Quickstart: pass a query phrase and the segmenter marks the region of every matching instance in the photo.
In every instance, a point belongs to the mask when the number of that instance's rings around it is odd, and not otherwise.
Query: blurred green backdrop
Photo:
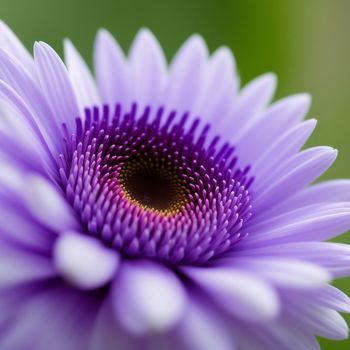
[[[211,51],[221,45],[226,45],[232,48],[235,54],[243,83],[264,72],[271,71],[278,73],[279,80],[278,97],[298,92],[310,92],[313,96],[313,105],[309,115],[318,119],[320,124],[308,145],[330,145],[340,150],[338,160],[324,178],[339,177],[350,177],[350,0],[302,0],[268,1],[252,0],[239,1],[229,0],[179,0],[170,2],[159,0],[140,1],[130,0],[101,0],[97,1],[75,0],[0,0],[0,17],[11,26],[30,50],[35,39],[46,41],[62,52],[62,38],[70,37],[90,63],[94,35],[98,27],[105,27],[113,33],[126,50],[140,26],[147,26],[157,35],[170,59],[181,43],[192,33],[197,32],[204,36]],[[350,349],[350,341],[336,342],[322,341],[322,349]],[[350,294],[350,278],[336,283]],[[349,234],[337,239],[350,241]]]

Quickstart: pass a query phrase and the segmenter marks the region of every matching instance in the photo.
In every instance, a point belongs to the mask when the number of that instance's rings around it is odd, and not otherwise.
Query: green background
[[[35,40],[42,40],[48,42],[62,53],[62,38],[70,37],[90,63],[93,41],[96,30],[101,27],[109,28],[126,50],[139,27],[147,26],[156,34],[165,49],[168,59],[191,33],[197,32],[204,36],[211,51],[222,45],[230,46],[235,54],[243,83],[258,75],[270,71],[276,72],[279,78],[278,97],[299,92],[310,92],[313,96],[313,106],[308,116],[319,119],[318,126],[308,145],[330,145],[340,150],[338,160],[324,178],[350,178],[350,0],[299,0],[281,1],[275,0],[263,1],[255,0],[236,1],[176,0],[169,2],[160,0],[144,1],[125,0],[121,1],[105,0],[94,1],[82,0],[58,0],[54,1],[26,0],[0,0],[0,17],[8,23],[30,49]],[[338,342],[322,341],[322,349],[350,349],[350,341]],[[336,283],[350,294],[350,278]],[[337,239],[350,241],[349,234]]]

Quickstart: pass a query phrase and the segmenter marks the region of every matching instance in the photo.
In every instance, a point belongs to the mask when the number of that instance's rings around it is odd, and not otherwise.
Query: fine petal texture
[[[235,256],[270,257],[278,256],[287,257],[292,257],[299,258],[305,261],[313,262],[327,269],[334,277],[343,277],[348,275],[350,271],[350,247],[344,244],[340,244],[323,242],[293,242],[285,244],[278,244],[264,247],[252,248],[236,252]]]
[[[100,99],[94,79],[87,65],[79,53],[70,40],[66,39],[64,42],[64,47],[65,59],[71,81],[79,104],[81,115],[83,115],[84,108],[90,105],[100,105]]]
[[[105,30],[100,30],[96,38],[94,54],[94,63],[96,74],[96,78],[102,101],[102,102],[113,106],[117,103],[127,106],[131,103],[130,73],[129,68],[124,55],[121,49],[110,33]]]
[[[114,284],[113,299],[116,316],[123,326],[130,332],[134,334],[146,334],[149,332],[161,332],[175,326],[180,320],[185,311],[186,303],[186,293],[177,277],[170,271],[160,265],[148,262],[125,262],[121,267],[120,273]]]
[[[238,266],[258,275],[271,282],[277,286],[291,288],[301,289],[305,290],[310,289],[316,289],[325,286],[325,284],[331,281],[330,275],[327,271],[316,264],[314,264],[295,259],[262,257],[256,258],[250,257],[248,258],[235,258],[224,263],[224,266],[230,265],[233,267]]]
[[[132,93],[132,99],[142,105],[160,105],[160,99],[163,91],[167,76],[166,67],[166,61],[164,55],[160,46],[156,39],[150,31],[142,28],[136,36],[130,50],[129,56],[131,73],[133,82]]]
[[[277,293],[265,282],[261,279],[255,278],[252,274],[243,272],[241,270],[226,268],[212,268],[208,269],[198,268],[189,268],[184,268],[184,272],[196,282],[208,291],[221,306],[225,310],[239,317],[250,320],[259,321],[272,319],[277,316],[279,309],[279,299]]]
[[[87,237],[82,234],[71,232],[64,232],[58,239],[54,248],[54,259],[56,267],[59,272],[65,280],[74,285],[86,290],[99,288],[103,286],[113,279],[119,264],[119,254],[102,246],[101,242],[91,237]]]
[[[69,79],[67,70],[62,61],[53,49],[48,45],[44,43],[36,43],[34,47],[34,52],[37,72],[40,84],[47,100],[51,107],[55,117],[60,124],[65,123],[73,130],[74,118],[79,117],[79,111],[72,85]]]
[[[168,83],[165,89],[164,96],[164,105],[171,109],[176,109],[182,112],[190,111],[195,104],[200,95],[200,91],[205,81],[205,68],[208,58],[208,53],[206,45],[201,37],[195,35],[188,39],[179,50],[179,51],[172,61],[169,76]]]

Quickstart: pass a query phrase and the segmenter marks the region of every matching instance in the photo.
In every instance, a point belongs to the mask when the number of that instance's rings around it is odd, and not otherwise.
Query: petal
[[[208,292],[213,298],[223,309],[243,319],[258,321],[270,320],[276,317],[279,311],[279,299],[277,294],[271,286],[258,277],[248,273],[235,269],[225,267],[209,268],[203,268],[185,267],[181,270]]]
[[[100,288],[113,279],[119,264],[119,253],[103,246],[100,240],[82,234],[71,232],[65,232],[58,238],[54,248],[54,259],[56,267],[59,272],[64,279],[73,285],[81,289],[87,290]]]
[[[211,57],[207,69],[206,80],[202,89],[202,93],[192,111],[192,115],[199,115],[203,120],[211,124],[212,128],[211,132],[216,135],[220,127],[228,118],[232,117],[232,110],[237,98],[237,94],[239,86],[239,79],[236,75],[235,61],[231,51],[225,47],[220,47]],[[216,122],[220,119],[220,123]]]
[[[253,166],[253,172],[259,178],[263,179],[270,173],[272,173],[277,166],[286,159],[288,159],[298,152],[308,139],[316,126],[317,120],[311,119],[297,125],[293,128],[289,129],[274,142],[271,145],[266,151],[264,151]]]
[[[79,111],[74,91],[68,75],[67,69],[62,61],[55,51],[48,45],[42,42],[34,44],[34,54],[38,77],[42,90],[45,95],[47,103],[49,104],[58,124],[66,123],[70,130],[75,130],[75,120],[79,115]]]
[[[0,47],[4,49],[10,53],[20,61],[25,66],[29,73],[34,75],[35,69],[34,62],[32,57],[25,47],[11,29],[2,21],[0,21]]]
[[[255,245],[259,242],[268,242],[281,243],[291,241],[314,241],[325,240],[336,236],[346,231],[350,228],[350,203],[346,202],[345,203],[325,204],[316,205],[295,210],[270,219],[263,221],[256,220],[256,224],[248,227],[249,232],[252,232],[249,239],[242,242],[244,245],[251,246]]]
[[[13,287],[17,285],[50,279],[57,276],[55,269],[49,257],[41,255],[5,244],[1,240],[0,259],[0,288],[6,288]]]
[[[302,303],[296,298],[288,298],[284,303],[287,312],[291,322],[298,324],[302,327],[309,330],[309,332],[313,333],[325,338],[336,340],[342,340],[348,338],[348,327],[345,321],[338,312],[331,309],[312,304]]]
[[[236,349],[233,339],[232,332],[225,322],[225,318],[220,315],[208,301],[200,297],[197,293],[193,293],[190,297],[190,300],[186,314],[186,316],[181,323],[178,330],[175,334],[176,335],[173,346],[176,349],[225,350],[232,350]]]
[[[297,324],[291,324],[288,320],[278,319],[277,321],[252,326],[251,324],[243,324],[243,325],[235,323],[232,327],[235,332],[235,338],[239,344],[239,349],[260,350],[297,350],[320,350],[320,347],[317,341],[313,335],[309,333],[307,329],[303,329]]]
[[[187,40],[179,50],[172,62],[169,75],[168,84],[165,90],[164,97],[164,105],[171,109],[176,109],[180,114],[187,111],[191,111],[200,95],[205,79],[206,66],[208,58],[208,53],[206,45],[203,39],[199,35],[194,35]]]
[[[260,212],[280,203],[290,195],[303,188],[315,180],[327,170],[334,161],[337,155],[337,151],[329,147],[315,147],[299,153],[285,162],[275,169],[274,173],[264,178],[255,188],[256,197],[254,200],[254,207],[256,212]]]
[[[118,349],[123,350],[133,350],[145,348],[145,339],[143,338],[130,337],[130,335],[122,329],[120,327],[116,321],[115,317],[112,297],[114,296],[110,293],[105,299],[99,309],[94,316],[94,322],[88,349],[91,350],[114,350]]]
[[[73,210],[53,185],[39,176],[33,175],[28,177],[27,182],[27,187],[24,193],[28,209],[36,219],[47,227],[56,232],[79,228],[79,224],[76,219]]]
[[[239,267],[259,276],[278,286],[305,290],[308,289],[316,289],[322,287],[331,280],[331,277],[327,271],[318,265],[291,258],[274,257],[261,257],[255,258],[251,257],[241,258],[224,259],[218,262],[221,265],[235,267]]]
[[[131,67],[131,72],[133,80],[133,100],[137,102],[138,105],[150,105],[157,108],[160,103],[160,96],[162,95],[167,76],[166,68],[166,61],[162,49],[154,35],[147,29],[141,29],[136,36],[130,50],[129,58]]]
[[[57,123],[36,82],[29,74],[22,65],[22,63],[18,61],[3,50],[0,49],[0,59],[1,63],[0,68],[0,78],[15,90],[21,97],[25,103],[30,109],[31,113],[35,116],[35,120],[39,125],[43,133],[49,135],[49,141],[56,147],[56,153],[61,141],[61,135],[56,131],[61,128],[61,124]]]
[[[350,298],[344,293],[338,289],[330,285],[327,285],[322,289],[318,291],[312,295],[312,302],[337,311],[346,313],[350,313]]]
[[[20,207],[1,198],[0,209],[0,241],[4,240],[7,244],[18,247],[22,247],[35,252],[39,252],[43,254],[50,254],[54,237],[52,233],[45,230],[42,226],[35,223],[30,216],[24,214]]]
[[[276,74],[268,73],[257,78],[250,83],[241,91],[236,103],[236,107],[233,112],[231,125],[234,125],[236,132],[234,139],[236,141],[240,139],[241,135],[261,117],[261,113],[271,101],[275,91],[277,83]]]
[[[37,291],[22,303],[21,307],[14,305],[12,316],[2,333],[0,340],[0,345],[1,349],[8,350],[32,349],[39,350],[67,350],[88,349],[92,324],[96,310],[96,302],[91,298],[78,292],[63,286],[55,286],[52,288],[47,288],[40,291]]]
[[[243,164],[254,164],[257,158],[262,154],[262,150],[268,149],[273,142],[282,134],[299,123],[305,116],[310,106],[311,99],[309,95],[305,94],[298,94],[300,95],[290,96],[279,101],[270,106],[264,113],[264,116],[255,123],[252,126],[240,139],[236,144],[237,149],[237,153]],[[234,124],[231,128],[235,128]]]
[[[343,277],[350,274],[350,246],[345,244],[332,243],[326,242],[295,242],[289,243],[263,246],[258,248],[252,248],[245,250],[235,251],[235,256],[259,257],[272,256],[290,257],[312,262],[321,266],[328,270],[334,277]]]
[[[100,99],[94,79],[86,63],[81,56],[70,40],[66,39],[64,42],[64,47],[65,59],[69,74],[78,102],[80,109],[80,115],[84,117],[84,108],[101,104],[100,103]]]
[[[45,152],[43,152],[43,156],[50,167],[55,171],[57,171],[56,166],[56,162],[53,156],[50,148],[41,131],[35,118],[26,104],[23,100],[17,93],[17,92],[6,83],[0,79],[0,94],[1,98],[13,108],[17,111],[17,115],[21,116],[23,118],[23,122],[27,125],[29,130],[31,130],[33,134],[37,139],[38,142],[42,147]]]
[[[289,212],[299,208],[306,207],[320,203],[350,202],[350,180],[330,180],[310,186],[298,192],[293,196],[292,196],[282,204],[272,209],[267,211],[262,217],[272,217],[282,213]]]
[[[113,301],[116,315],[122,326],[130,332],[134,334],[144,334],[157,332],[163,332],[176,325],[184,313],[187,302],[186,293],[181,283],[171,270],[164,266],[158,264],[145,261],[123,262],[120,273],[114,285],[113,296]]]
[[[129,67],[121,49],[110,33],[105,30],[100,30],[97,35],[94,52],[94,63],[99,91],[101,96],[102,102],[112,106],[117,103],[121,103],[127,110],[131,102],[130,79]]]

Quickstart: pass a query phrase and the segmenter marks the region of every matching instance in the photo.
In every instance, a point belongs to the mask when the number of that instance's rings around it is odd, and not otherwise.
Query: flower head
[[[70,350],[154,349],[225,350],[273,350],[318,349],[316,336],[340,340],[347,336],[347,325],[338,312],[350,312],[350,300],[340,291],[329,284],[332,279],[350,274],[350,248],[346,245],[324,242],[350,228],[350,180],[340,180],[312,184],[336,159],[336,151],[328,146],[301,150],[316,125],[314,120],[303,121],[309,106],[309,95],[301,94],[270,104],[276,84],[274,75],[268,74],[258,78],[240,90],[233,57],[228,49],[222,47],[210,56],[201,37],[193,36],[182,46],[169,66],[158,43],[149,30],[141,30],[136,37],[127,58],[108,32],[102,30],[97,35],[94,60],[95,78],[70,41],[65,41],[65,64],[46,43],[35,43],[33,58],[6,25],[0,24],[0,90],[2,115],[0,127],[0,271],[1,349]]]

